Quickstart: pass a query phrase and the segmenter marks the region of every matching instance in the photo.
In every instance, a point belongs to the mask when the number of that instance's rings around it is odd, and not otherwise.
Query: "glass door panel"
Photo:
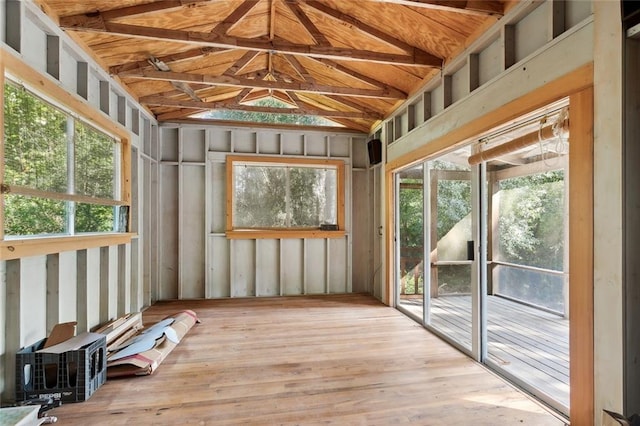
[[[428,205],[430,221],[430,270],[427,324],[440,333],[468,351],[472,351],[472,285],[476,281],[472,275],[474,250],[472,214],[472,172],[467,162],[468,148],[435,159],[429,162],[429,181],[430,187]]]
[[[486,311],[486,363],[503,373],[553,407],[566,414],[569,407],[569,331],[568,308],[568,232],[567,228],[568,212],[568,181],[568,132],[489,160],[486,165],[488,245]],[[554,123],[557,117],[549,116],[542,120],[520,126],[515,132],[502,134],[502,139],[511,140],[527,134],[540,136],[542,123]]]
[[[398,203],[397,211],[396,250],[399,255],[398,260],[397,295],[398,305],[407,313],[422,323],[423,317],[424,271],[424,231],[424,219],[423,215],[424,205],[423,165],[422,164],[396,174],[397,183]]]

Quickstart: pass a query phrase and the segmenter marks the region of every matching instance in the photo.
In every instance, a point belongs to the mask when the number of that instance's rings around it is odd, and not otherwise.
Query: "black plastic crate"
[[[35,352],[43,348],[46,338],[33,345],[21,349],[16,355],[16,401],[22,401],[31,399],[50,398],[64,402],[78,402],[87,400],[106,380],[106,336],[102,337],[78,350],[69,351],[58,354]]]

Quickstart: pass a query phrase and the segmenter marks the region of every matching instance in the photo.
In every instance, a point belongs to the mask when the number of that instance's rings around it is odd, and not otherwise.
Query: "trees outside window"
[[[91,126],[18,85],[5,81],[4,88],[4,170],[3,182],[4,204],[4,234],[9,237],[96,232],[111,232],[116,229],[119,200],[121,144],[119,140]]]

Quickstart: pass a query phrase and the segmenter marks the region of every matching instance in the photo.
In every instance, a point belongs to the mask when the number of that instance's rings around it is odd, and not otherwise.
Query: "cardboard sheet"
[[[169,339],[161,338],[153,348],[127,357],[107,362],[107,378],[138,375],[149,375],[153,373],[167,356],[178,344]],[[169,327],[175,331],[175,337],[180,341],[198,320],[194,311],[189,310],[185,310],[171,317],[175,320]]]

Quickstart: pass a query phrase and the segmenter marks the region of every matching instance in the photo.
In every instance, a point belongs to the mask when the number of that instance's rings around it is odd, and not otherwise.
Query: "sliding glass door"
[[[569,409],[568,230],[568,111],[564,102],[477,139],[474,144],[430,158],[425,162],[396,174],[396,257],[397,265],[396,294],[399,308],[469,355],[495,369],[561,412],[567,414]]]

